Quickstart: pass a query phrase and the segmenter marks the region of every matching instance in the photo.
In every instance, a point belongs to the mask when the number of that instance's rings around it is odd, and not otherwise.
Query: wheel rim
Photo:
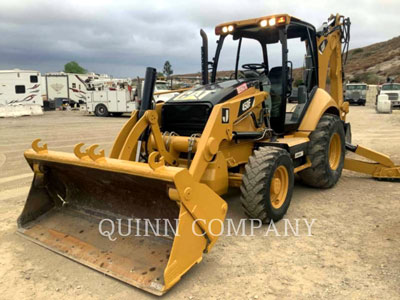
[[[334,133],[331,138],[329,148],[329,162],[330,168],[335,171],[338,167],[340,162],[342,149],[341,148],[341,142],[340,137],[338,133]]]
[[[283,166],[279,166],[275,171],[271,181],[270,192],[270,199],[272,207],[276,209],[279,209],[283,204],[285,202],[288,191],[289,181],[289,177],[287,169]]]
[[[99,111],[102,115],[104,113],[104,109],[105,108],[101,107],[100,106]]]

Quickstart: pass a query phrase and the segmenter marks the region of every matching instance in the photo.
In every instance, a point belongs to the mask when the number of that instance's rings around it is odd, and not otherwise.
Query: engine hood
[[[182,93],[172,98],[164,104],[170,104],[174,105],[177,104],[198,103],[202,103],[207,102],[213,105],[220,103],[232,98],[251,87],[258,85],[258,80],[250,79],[240,79],[236,80],[230,80],[222,82],[210,84],[193,88]]]

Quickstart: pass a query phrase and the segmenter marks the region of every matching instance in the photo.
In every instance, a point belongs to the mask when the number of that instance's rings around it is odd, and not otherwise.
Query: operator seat
[[[280,113],[280,109],[282,98],[282,67],[272,67],[268,73],[268,77],[271,83],[271,103],[272,101],[271,117],[279,117]]]

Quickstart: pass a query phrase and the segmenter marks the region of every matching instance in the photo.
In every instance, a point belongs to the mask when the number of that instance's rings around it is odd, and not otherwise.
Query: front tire
[[[241,187],[241,202],[247,216],[253,219],[259,219],[264,223],[268,223],[272,220],[275,222],[281,220],[286,213],[291,201],[294,182],[293,164],[289,154],[286,150],[276,147],[259,147],[249,159],[248,163],[246,164]]]
[[[103,104],[98,104],[95,109],[95,115],[101,117],[107,117],[109,114],[107,107]]]
[[[308,151],[308,156],[313,166],[298,173],[304,183],[310,186],[320,188],[328,188],[332,187],[336,184],[340,177],[343,169],[345,153],[345,135],[342,122],[338,116],[330,114],[324,114],[321,118],[315,130],[311,133]]]

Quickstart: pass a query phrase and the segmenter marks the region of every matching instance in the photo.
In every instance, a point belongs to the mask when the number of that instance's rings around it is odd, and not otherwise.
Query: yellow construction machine
[[[134,111],[116,138],[109,157],[93,145],[86,148],[78,143],[71,154],[48,150],[45,143],[42,147],[37,139],[24,154],[34,173],[34,179],[23,211],[18,220],[19,232],[32,241],[110,276],[157,295],[163,295],[193,266],[201,261],[204,252],[210,251],[219,236],[228,206],[222,197],[230,187],[240,187],[242,204],[247,217],[265,222],[277,221],[285,215],[291,201],[295,173],[307,185],[320,188],[331,188],[339,180],[343,168],[368,174],[377,179],[395,180],[400,178],[400,169],[386,156],[363,147],[351,145],[350,125],[345,120],[350,107],[343,100],[343,63],[348,49],[350,20],[339,15],[333,16],[318,30],[312,25],[287,14],[281,14],[225,23],[214,28],[218,39],[214,60],[208,61],[207,37],[202,30],[202,85],[183,92],[165,103],[154,103],[152,99],[156,70],[148,67],[140,110]],[[107,225],[111,230],[121,219],[146,220],[155,226],[159,220],[170,220],[174,228],[173,234],[165,230],[158,234],[133,234],[112,239],[99,233],[99,224],[104,220],[111,220]],[[290,109],[287,100],[291,93],[293,78],[290,46],[294,38],[302,43],[305,52],[303,81],[298,88],[298,103]],[[230,80],[217,81],[217,70],[224,44],[228,39],[236,45],[235,69]],[[257,63],[247,62],[239,69],[242,44],[250,41],[255,42],[260,59]],[[358,160],[344,157],[352,152],[368,159]],[[123,224],[124,231],[135,227],[135,222]]]

